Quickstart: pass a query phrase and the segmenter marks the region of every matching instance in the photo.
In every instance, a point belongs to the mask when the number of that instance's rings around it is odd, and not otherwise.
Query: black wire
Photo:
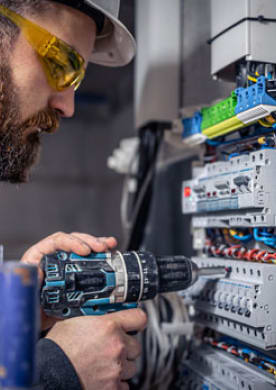
[[[139,152],[139,165],[137,177],[137,191],[134,197],[134,202],[131,220],[131,231],[129,235],[128,242],[126,246],[126,250],[136,250],[140,247],[143,240],[145,228],[148,220],[153,192],[153,187],[158,153],[163,140],[165,130],[170,129],[171,127],[171,122],[150,122],[139,130],[140,141]]]
[[[241,19],[237,22],[235,23],[223,30],[212,38],[207,41],[208,44],[212,44],[215,40],[224,34],[240,24],[246,21],[253,21],[263,23],[267,22],[271,22],[275,23],[276,21],[276,19],[266,18],[262,15],[257,16],[259,17],[246,17]]]

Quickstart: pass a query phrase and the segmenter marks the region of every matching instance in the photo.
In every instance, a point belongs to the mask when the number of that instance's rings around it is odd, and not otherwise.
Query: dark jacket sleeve
[[[43,338],[38,341],[36,355],[37,353],[36,365],[37,363],[37,372],[40,382],[40,384],[43,390],[82,390],[82,386],[75,370],[72,364],[62,350],[57,344],[52,341],[48,339]]]

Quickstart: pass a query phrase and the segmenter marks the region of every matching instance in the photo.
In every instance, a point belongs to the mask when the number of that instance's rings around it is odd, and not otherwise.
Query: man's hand
[[[132,378],[136,373],[136,366],[135,361],[139,356],[141,352],[141,346],[134,337],[127,334],[129,332],[144,330],[147,321],[146,314],[139,309],[133,309],[96,317],[85,317],[69,319],[58,323],[49,331],[47,337],[60,346],[72,363],[85,389],[94,390],[128,390],[129,387],[126,381]]]
[[[52,235],[51,235],[34,245],[26,251],[21,260],[22,262],[33,265],[39,266],[41,260],[44,255],[53,253],[58,250],[62,250],[75,253],[81,256],[89,255],[91,251],[98,252],[105,252],[112,249],[118,244],[114,237],[102,237],[98,238],[84,233],[75,233],[67,234],[62,232],[58,232]],[[46,316],[46,315],[42,310],[42,330],[49,329],[58,320]],[[39,267],[39,278],[42,283],[43,278],[43,272]]]

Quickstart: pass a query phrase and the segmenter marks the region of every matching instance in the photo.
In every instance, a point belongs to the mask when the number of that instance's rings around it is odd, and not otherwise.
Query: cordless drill
[[[92,253],[88,256],[82,257],[73,253],[59,251],[51,255],[46,255],[42,260],[41,265],[45,276],[41,292],[41,303],[47,315],[59,318],[66,318],[84,315],[101,315],[124,309],[135,308],[140,301],[152,299],[159,293],[175,292],[186,289],[196,282],[199,276],[224,276],[227,271],[224,267],[199,268],[189,259],[183,256],[166,256],[156,257],[152,253],[139,251],[122,253],[118,251],[113,253]]]

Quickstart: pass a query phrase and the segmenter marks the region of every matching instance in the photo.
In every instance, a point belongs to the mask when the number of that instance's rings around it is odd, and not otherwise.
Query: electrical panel
[[[202,151],[198,160],[193,166],[191,179],[183,181],[181,193],[182,209],[183,215],[191,215],[191,231],[193,238],[193,246],[196,253],[192,260],[200,267],[211,267],[224,266],[227,272],[223,279],[210,276],[200,277],[196,284],[180,294],[189,308],[196,329],[189,353],[182,361],[177,389],[276,389],[276,187],[276,93],[276,66],[272,64],[242,61],[236,64],[237,88],[225,99],[195,112],[192,117],[179,119],[177,124],[181,127],[183,143],[190,149],[201,143]]]
[[[179,184],[183,216],[190,216],[192,241],[195,254],[192,260],[200,267],[224,266],[227,272],[224,278],[201,277],[194,286],[180,294],[188,308],[195,331],[179,367],[177,384],[172,389],[206,390],[210,389],[223,390],[238,389],[257,390],[276,389],[276,296],[276,57],[273,48],[273,41],[276,31],[276,13],[275,0],[215,0],[196,2],[184,1],[179,16],[188,15],[192,21],[195,14],[206,24],[206,12],[199,13],[208,2],[211,16],[210,33],[211,75],[215,78],[236,83],[230,90],[227,86],[224,98],[206,104],[204,91],[206,85],[207,92],[210,81],[197,77],[197,67],[202,77],[204,65],[193,56],[195,49],[183,44],[186,55],[179,81],[187,88],[190,79],[192,93],[189,101],[190,107],[183,107],[177,119],[173,120],[171,135],[166,138],[172,145],[181,140],[185,156],[198,156],[198,160],[193,164],[191,177]],[[155,99],[157,111],[165,113],[159,99]],[[175,79],[166,78],[166,82],[174,87]],[[168,71],[176,69],[169,64],[162,68]],[[157,37],[155,48],[159,48],[160,37]],[[217,83],[217,92],[221,97],[221,89]],[[204,42],[197,46],[202,50]],[[165,97],[172,96],[166,90]],[[148,100],[142,99],[143,106]],[[190,31],[192,41],[194,31]]]

